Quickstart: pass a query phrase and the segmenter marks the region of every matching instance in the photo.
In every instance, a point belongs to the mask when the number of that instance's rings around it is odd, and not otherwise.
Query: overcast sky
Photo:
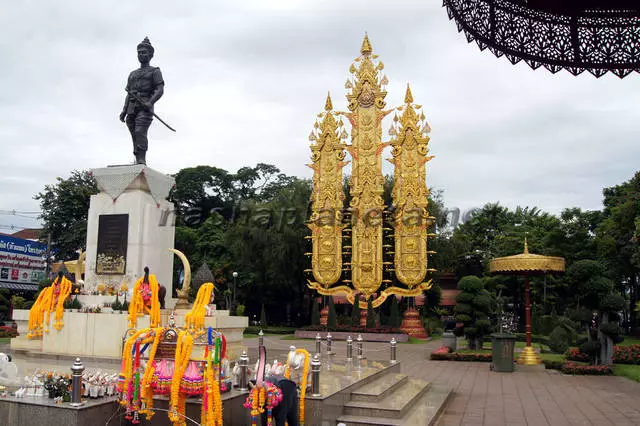
[[[88,169],[132,162],[131,143],[126,126],[118,121],[128,73],[137,67],[136,45],[147,35],[156,49],[152,65],[160,66],[166,82],[165,93],[155,110],[178,131],[172,134],[157,121],[151,126],[148,165],[164,173],[174,173],[182,168],[206,164],[232,171],[261,162],[274,164],[287,174],[310,178],[308,134],[329,90],[336,109],[346,110],[344,85],[351,62],[358,56],[363,33],[367,30],[375,53],[380,55],[389,79],[387,102],[391,107],[402,103],[406,84],[410,82],[416,103],[421,103],[432,128],[430,148],[436,158],[429,163],[428,185],[443,190],[446,205],[464,210],[495,201],[511,207],[530,205],[558,214],[564,207],[601,208],[602,188],[628,180],[638,168],[640,156],[639,126],[640,82],[637,73],[621,80],[612,75],[597,79],[586,73],[576,78],[565,71],[553,75],[543,69],[532,71],[524,62],[515,66],[467,43],[438,0],[375,1],[371,0],[137,1],[108,1],[64,0],[53,2],[6,2],[2,7],[0,49],[0,210],[38,211],[33,195],[58,176],[67,177],[72,169]],[[36,226],[34,220],[0,214],[0,225]],[[387,138],[388,122],[382,130]]]

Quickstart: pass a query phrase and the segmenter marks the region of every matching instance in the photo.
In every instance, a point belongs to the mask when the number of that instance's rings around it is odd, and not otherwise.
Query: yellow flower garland
[[[140,291],[140,288],[143,282],[144,277],[137,280],[134,286],[132,299],[129,305],[129,314],[128,316],[130,328],[136,328],[137,324],[137,317],[149,313],[150,317],[150,326],[154,328],[159,326],[161,321],[160,316],[160,305],[158,297],[159,289],[159,285],[155,275],[151,274],[149,276],[149,286],[151,290],[151,307],[147,308],[144,303],[144,300]]]
[[[150,351],[146,369],[143,378],[141,386],[141,400],[143,401],[145,408],[139,412],[145,415],[147,420],[150,420],[154,413],[152,409],[153,407],[153,390],[151,386],[155,369],[153,364],[162,333],[163,328],[155,328],[152,335],[153,343]]]
[[[54,307],[53,304],[57,302],[57,306],[55,306],[55,319],[54,328],[59,331],[63,328],[64,324],[63,320],[64,314],[64,301],[68,298],[71,293],[72,284],[70,280],[63,276],[60,285],[60,289],[59,294],[57,300],[54,300],[53,290],[52,288],[51,308],[52,312]]]
[[[310,355],[308,351],[304,349],[297,349],[296,354],[304,354],[304,361],[302,375],[300,381],[301,381],[300,386],[301,391],[299,401],[299,422],[301,426],[304,426],[305,412],[305,399],[307,386],[308,376],[310,365]],[[287,361],[285,372],[285,377],[290,380],[291,374],[291,367]]]
[[[204,328],[204,319],[206,312],[206,307],[209,303],[212,291],[213,291],[214,287],[213,283],[208,282],[201,285],[198,292],[192,308],[185,316],[185,328],[192,330],[195,329],[200,329]]]
[[[122,390],[125,395],[126,395],[128,389],[132,379],[133,375],[132,348],[134,344],[139,337],[145,333],[149,331],[149,329],[143,329],[136,332],[128,338],[124,345],[122,357],[122,367],[123,371],[121,373],[124,379]],[[127,405],[128,403],[127,399],[125,398],[120,400],[120,405]]]
[[[64,315],[64,302],[71,293],[72,283],[65,276],[56,279],[53,284],[43,289],[31,309],[29,314],[28,331],[27,338],[32,339],[42,336],[43,331],[49,333],[50,315],[55,311],[55,316],[54,329],[61,330],[64,325],[63,319]],[[58,283],[60,289],[57,300],[55,297],[54,289]]]
[[[193,345],[193,337],[188,331],[184,330],[179,332],[175,356],[175,362],[174,371],[171,384],[171,390],[169,406],[169,419],[176,425],[181,425],[185,424],[184,417],[185,412],[186,396],[180,392],[180,384],[190,359]]]

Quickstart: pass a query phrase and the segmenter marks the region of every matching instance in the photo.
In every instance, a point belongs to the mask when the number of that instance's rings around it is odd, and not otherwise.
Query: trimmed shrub
[[[548,344],[551,350],[556,353],[562,354],[566,352],[571,342],[571,334],[565,327],[561,326],[554,327],[554,329],[549,338]]]

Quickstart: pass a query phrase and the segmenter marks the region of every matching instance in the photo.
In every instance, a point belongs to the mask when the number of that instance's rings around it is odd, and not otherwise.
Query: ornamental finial
[[[366,32],[362,43],[361,50],[361,54],[364,55],[368,55],[372,53],[372,48],[368,38],[368,36]]]
[[[527,239],[527,237],[525,237],[524,246],[524,254],[529,254]]]
[[[328,92],[325,105],[325,110],[327,111],[331,111],[333,108],[331,98],[330,96],[330,92]]]
[[[405,98],[405,102],[406,104],[410,104],[413,103],[413,97],[410,88],[409,84],[407,84],[407,86]]]

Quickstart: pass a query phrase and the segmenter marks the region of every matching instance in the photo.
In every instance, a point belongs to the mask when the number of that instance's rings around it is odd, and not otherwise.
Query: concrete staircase
[[[428,382],[420,380],[411,379],[406,375],[393,372],[387,372],[374,380],[359,387],[351,392],[349,401],[345,403],[342,415],[338,416],[338,421],[350,426],[365,426],[402,425],[413,426],[434,425],[445,405],[451,393],[451,389],[440,388],[433,386]]]

